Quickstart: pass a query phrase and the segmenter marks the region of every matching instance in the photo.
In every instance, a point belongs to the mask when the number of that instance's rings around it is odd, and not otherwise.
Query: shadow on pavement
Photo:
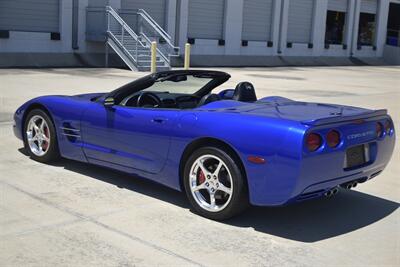
[[[244,213],[223,223],[239,227],[251,227],[260,232],[302,242],[314,242],[345,234],[369,225],[382,219],[391,214],[399,207],[399,203],[388,200],[357,191],[341,190],[341,192],[331,199],[320,199],[304,202],[282,207],[251,207]],[[70,160],[63,159],[53,165],[59,166],[71,171],[142,194],[185,208],[191,208],[184,194],[145,179],[137,178],[127,174],[101,167]],[[20,148],[20,152],[25,154],[24,150]]]
[[[318,199],[283,207],[268,208],[264,207],[252,207],[238,218],[233,218],[225,223],[241,227],[252,227],[257,231],[266,233],[284,238],[304,242],[314,242],[338,236],[362,228],[380,220],[391,214],[399,207],[398,203],[361,192],[350,190],[341,190],[337,195],[330,199]]]

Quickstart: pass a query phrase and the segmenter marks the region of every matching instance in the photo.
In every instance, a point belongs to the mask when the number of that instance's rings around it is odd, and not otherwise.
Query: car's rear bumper
[[[298,202],[325,196],[325,193],[334,188],[351,182],[363,183],[375,177],[381,173],[386,166],[378,166],[373,168],[357,172],[357,173],[336,178],[318,183],[311,185],[304,189],[302,193],[289,200],[287,203]]]
[[[282,157],[268,163],[263,167],[259,167],[247,165],[250,199],[251,204],[259,206],[277,206],[319,197],[323,196],[326,192],[338,186],[352,181],[365,182],[381,173],[389,161],[393,152],[395,141],[394,135],[378,141],[371,141],[371,161],[359,167],[348,170],[344,168],[346,148],[340,149],[326,153],[309,157],[298,158]]]

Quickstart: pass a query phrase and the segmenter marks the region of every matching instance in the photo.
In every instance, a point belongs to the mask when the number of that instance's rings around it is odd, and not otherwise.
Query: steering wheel
[[[139,107],[160,107],[162,106],[162,102],[160,98],[155,94],[151,92],[142,92],[137,99],[136,106]]]

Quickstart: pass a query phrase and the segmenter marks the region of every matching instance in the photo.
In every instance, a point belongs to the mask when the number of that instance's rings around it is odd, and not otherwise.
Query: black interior
[[[105,98],[113,98],[116,105],[131,107],[165,108],[190,109],[203,106],[213,102],[224,100],[235,100],[245,102],[252,102],[257,101],[257,99],[253,85],[248,82],[242,82],[237,85],[235,89],[226,89],[217,94],[211,92],[230,78],[229,74],[223,72],[213,71],[190,70],[188,71],[183,70],[181,71],[175,71],[161,72],[149,75],[121,87],[105,96]],[[198,78],[206,78],[211,80],[200,87],[195,93],[180,93],[164,91],[160,91],[160,85],[165,81],[180,83],[185,83],[188,79],[188,75]],[[156,89],[153,92],[151,87],[157,83]],[[169,86],[169,90],[174,89]]]
[[[257,101],[257,98],[254,87],[250,82],[240,82],[236,87],[233,95],[233,99],[238,101],[247,102],[253,102]]]
[[[151,107],[167,108],[188,109],[197,107],[200,100],[200,97],[188,94],[182,94],[166,92],[156,92],[147,91],[141,92],[136,93],[130,97],[126,102],[122,101],[121,105],[132,107]]]
[[[255,90],[252,84],[248,82],[242,82],[237,85],[235,89],[227,89],[218,94],[213,93],[207,94],[201,97],[191,94],[184,94],[167,92],[147,91],[141,91],[129,96],[122,100],[120,104],[124,106],[133,107],[167,108],[190,109],[203,106],[213,102],[224,100],[235,100],[243,102],[253,102],[257,101]]]

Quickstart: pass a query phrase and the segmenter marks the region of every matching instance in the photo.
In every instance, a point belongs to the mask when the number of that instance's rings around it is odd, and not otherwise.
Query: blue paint
[[[225,99],[192,109],[164,109],[116,106],[110,107],[103,106],[101,101],[90,101],[95,97],[100,97],[104,94],[88,94],[76,96],[45,96],[32,99],[20,107],[14,115],[15,124],[14,131],[17,138],[22,139],[23,127],[23,117],[31,104],[40,104],[48,110],[55,124],[61,155],[66,158],[100,165],[137,175],[160,183],[181,191],[179,172],[180,161],[185,148],[193,142],[202,138],[212,138],[225,142],[238,154],[244,166],[248,182],[250,202],[255,205],[269,206],[280,205],[320,196],[329,189],[346,182],[360,179],[368,180],[384,169],[391,157],[395,143],[395,132],[378,139],[375,134],[376,122],[392,121],[386,110],[373,110],[337,105],[299,102],[281,97],[266,97],[254,103],[246,103]],[[369,144],[369,160],[365,165],[352,169],[344,169],[346,149],[359,144]],[[324,143],[316,152],[309,152],[305,145],[305,135],[310,132],[316,132],[322,136]],[[332,129],[338,130],[342,137],[342,143],[336,148],[327,147],[324,136]],[[266,159],[267,164],[255,164],[247,161],[247,157],[256,155]],[[74,129],[80,135],[76,138],[71,138],[63,134],[64,127]]]

